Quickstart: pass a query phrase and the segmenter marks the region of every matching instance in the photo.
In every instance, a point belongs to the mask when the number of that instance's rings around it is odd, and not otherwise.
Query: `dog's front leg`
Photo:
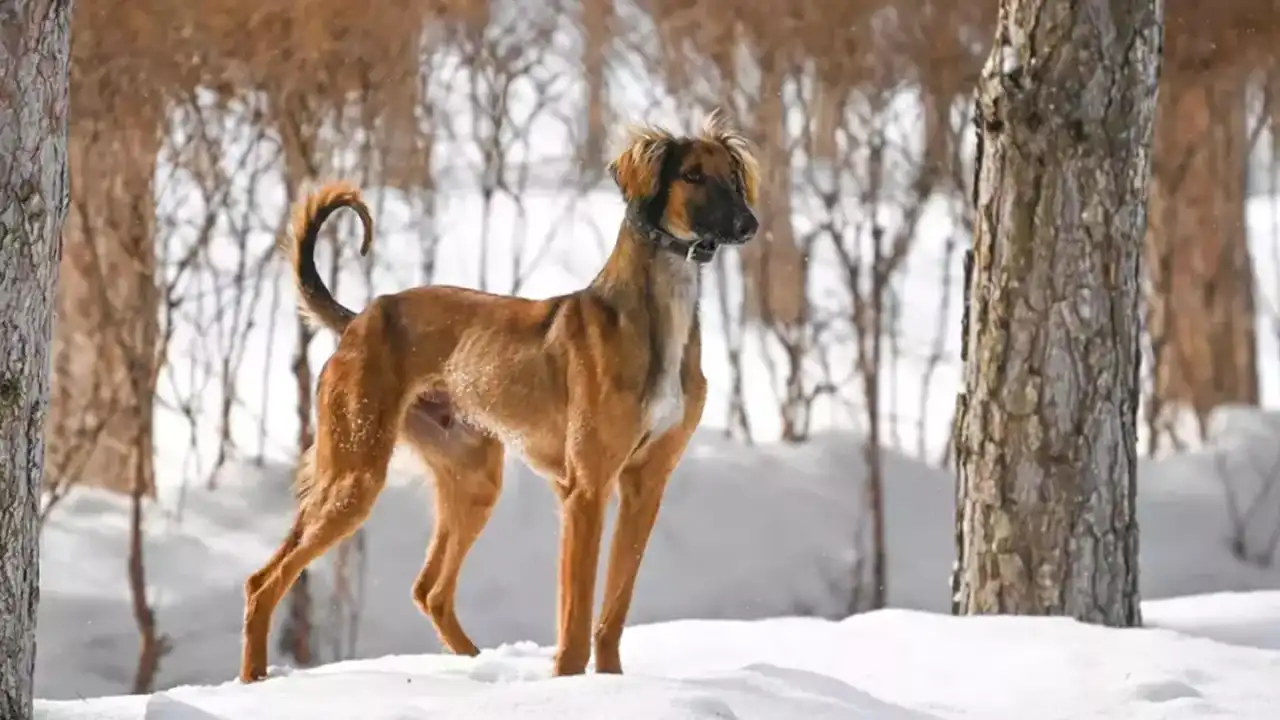
[[[553,673],[557,676],[576,675],[585,672],[591,648],[592,607],[608,486],[601,478],[571,472],[559,486],[561,501],[561,539],[558,596],[558,646]]]
[[[682,427],[671,431],[654,443],[620,473],[618,487],[620,500],[605,582],[600,621],[595,633],[596,671],[600,673],[622,673],[619,648],[621,637],[633,596],[638,573],[659,509],[667,482],[683,452],[691,433]]]

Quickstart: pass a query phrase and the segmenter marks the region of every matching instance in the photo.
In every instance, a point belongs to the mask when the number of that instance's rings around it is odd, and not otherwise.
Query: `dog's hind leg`
[[[435,528],[425,563],[413,586],[413,598],[420,610],[429,617],[442,643],[455,654],[475,656],[480,651],[463,629],[456,615],[455,598],[460,571],[467,555],[487,523],[501,491],[504,450],[500,443],[490,438],[476,438],[473,444],[461,451],[448,452],[438,445],[415,442],[419,453],[431,469],[435,478]]]
[[[266,565],[247,580],[240,679],[248,683],[265,678],[268,656],[268,638],[273,611],[306,566],[353,532],[367,519],[384,484],[395,440],[394,425],[399,410],[398,402],[367,401],[368,394],[358,394],[359,401],[344,396],[330,377],[333,368],[331,364],[321,376],[321,400],[314,463],[304,464],[298,508],[289,536]]]
[[[245,582],[245,599],[255,594],[269,575],[277,571],[280,563],[287,554],[296,548],[301,540],[303,526],[301,513],[296,513],[294,523],[285,540],[269,560]],[[297,471],[297,482],[299,486],[308,486],[311,482],[314,469],[314,458],[315,448],[313,444],[304,455]]]
[[[339,542],[352,534],[367,519],[382,485],[381,478],[363,478],[349,485],[351,489],[337,498],[325,498],[323,502],[305,502],[299,511],[293,531],[270,562],[245,585],[247,593],[240,678],[244,683],[262,679],[266,672],[268,638],[272,614],[275,608],[305,567]],[[256,578],[259,582],[256,588],[250,587]]]
[[[303,525],[301,515],[295,515],[295,521],[284,541],[268,561],[245,582],[245,594],[246,600],[256,594],[268,577],[279,570],[280,564],[287,555],[299,546],[302,536],[302,529]]]

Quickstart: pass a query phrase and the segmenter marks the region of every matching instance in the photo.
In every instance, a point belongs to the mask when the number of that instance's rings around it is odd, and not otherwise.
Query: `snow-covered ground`
[[[503,645],[473,658],[433,655],[402,655],[339,663],[307,671],[282,672],[260,684],[245,687],[234,681],[207,687],[181,687],[147,696],[39,703],[37,717],[46,720],[411,720],[436,718],[454,720],[799,720],[920,720],[954,718],[997,720],[1232,718],[1236,720],[1272,720],[1280,703],[1280,592],[1197,596],[1143,604],[1151,629],[1123,630],[1085,625],[1061,618],[961,618],[910,610],[884,610],[837,621],[795,618],[756,621],[688,620],[631,628],[624,647],[625,676],[549,677],[550,650],[530,643]]]

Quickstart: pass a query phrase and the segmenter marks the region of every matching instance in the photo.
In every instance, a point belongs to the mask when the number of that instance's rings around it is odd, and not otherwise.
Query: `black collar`
[[[714,259],[719,244],[708,240],[685,241],[676,237],[664,229],[645,220],[638,211],[628,209],[627,220],[635,231],[659,249],[677,255],[686,260],[703,266]]]

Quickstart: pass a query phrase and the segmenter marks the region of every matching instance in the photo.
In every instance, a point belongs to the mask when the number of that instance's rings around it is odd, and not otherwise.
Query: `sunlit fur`
[[[501,492],[505,448],[511,448],[553,483],[562,509],[555,674],[584,673],[594,644],[597,672],[621,672],[619,645],[639,567],[668,480],[702,415],[706,393],[696,316],[699,270],[678,248],[660,247],[654,238],[691,237],[699,224],[738,228],[730,244],[746,242],[756,227],[751,205],[760,172],[745,140],[714,115],[697,136],[680,138],[658,128],[634,129],[611,167],[630,210],[606,264],[586,289],[537,301],[448,286],[420,287],[378,297],[358,313],[339,304],[325,286],[313,258],[322,221],[341,207],[354,209],[364,223],[363,251],[372,243],[373,222],[358,189],[344,182],[324,185],[296,205],[284,249],[292,261],[301,311],[339,337],[337,347],[318,375],[315,441],[298,465],[298,507],[291,530],[274,556],[247,581],[240,679],[249,682],[265,677],[271,613],[306,566],[363,524],[385,482],[388,463],[397,443],[414,449],[434,477],[435,529],[423,568],[412,586],[412,599],[431,620],[444,646],[470,656],[479,651],[458,623],[454,598],[461,567]],[[618,489],[619,509],[598,624],[592,632],[592,609],[606,500]],[[663,162],[674,179],[661,188]]]

